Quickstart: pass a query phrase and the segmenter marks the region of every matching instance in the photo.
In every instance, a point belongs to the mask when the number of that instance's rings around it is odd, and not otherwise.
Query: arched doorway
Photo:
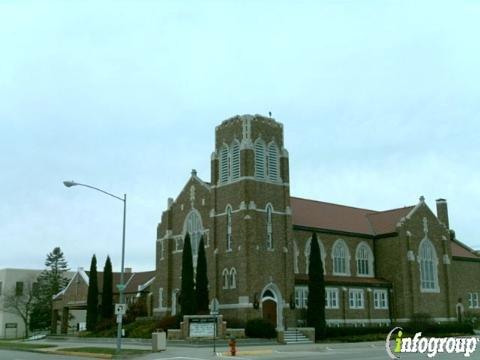
[[[283,316],[282,307],[283,301],[280,292],[278,288],[274,283],[269,283],[263,290],[261,294],[261,302],[262,316],[265,320],[269,322],[278,330],[283,330]]]
[[[277,304],[274,300],[270,299],[264,299],[262,303],[262,307],[263,317],[265,320],[269,322],[276,327],[277,325],[277,318],[276,314],[277,310]]]

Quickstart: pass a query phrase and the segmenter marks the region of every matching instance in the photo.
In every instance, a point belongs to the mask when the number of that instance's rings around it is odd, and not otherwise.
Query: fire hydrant
[[[231,355],[231,356],[235,356],[236,354],[236,342],[235,337],[232,336],[230,339],[229,344]]]

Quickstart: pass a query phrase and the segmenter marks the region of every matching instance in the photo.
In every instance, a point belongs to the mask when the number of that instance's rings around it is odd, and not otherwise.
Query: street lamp
[[[77,183],[74,181],[64,181],[63,183],[66,187],[79,186],[83,186],[103,193],[124,202],[123,217],[122,246],[121,267],[120,284],[116,285],[119,291],[120,298],[119,301],[120,305],[125,303],[124,294],[125,287],[124,278],[124,269],[125,247],[125,239],[126,217],[126,202],[127,204],[126,194],[124,194],[123,198],[117,196],[98,188],[85,184]],[[123,315],[119,314],[117,317],[117,352],[121,352],[122,327],[122,323]]]

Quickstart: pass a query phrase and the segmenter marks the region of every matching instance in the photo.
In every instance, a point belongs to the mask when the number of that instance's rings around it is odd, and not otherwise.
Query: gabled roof
[[[480,261],[480,256],[479,256],[473,252],[475,251],[469,247],[461,242],[457,240],[453,240],[452,242],[451,240],[451,247],[452,255],[453,257],[471,259],[475,259]]]
[[[144,272],[124,272],[125,294],[136,294],[142,291],[152,284],[155,277],[155,271],[148,271]],[[71,285],[76,276],[80,277],[88,287],[89,281],[90,271],[85,271],[81,267],[73,276],[67,286],[52,298],[55,299],[61,299],[61,297]],[[119,272],[112,272],[112,291],[114,294],[118,294],[117,284],[119,284],[121,275]],[[98,290],[100,294],[103,292],[103,272],[97,272],[97,282]]]
[[[377,212],[367,214],[367,217],[372,226],[373,230],[376,235],[386,234],[395,232],[397,223],[411,211],[415,206],[406,207]]]
[[[140,287],[151,280],[155,277],[155,271],[148,271],[146,272],[132,272],[124,273],[125,293],[137,293]],[[119,272],[113,272],[112,275],[113,279],[112,284],[112,289],[113,293],[118,293],[117,284],[119,284],[121,275]],[[103,272],[97,272],[97,281],[99,293],[102,293],[103,285]],[[90,277],[89,271],[85,272]]]
[[[142,272],[134,273],[133,276],[127,284],[126,290],[124,290],[128,293],[132,293],[144,290],[153,280],[155,278],[156,272],[157,271],[149,271],[145,272]]]
[[[353,207],[330,203],[294,197],[291,197],[292,217],[293,225],[335,231],[368,235],[373,236],[392,233],[396,231],[396,224],[412,210],[414,206],[406,207],[379,212],[373,210]]]

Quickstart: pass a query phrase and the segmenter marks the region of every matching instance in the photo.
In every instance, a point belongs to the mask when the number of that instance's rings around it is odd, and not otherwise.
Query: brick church
[[[284,144],[283,125],[273,119],[258,115],[243,115],[224,120],[215,130],[215,147],[211,157],[211,182],[202,181],[194,170],[177,198],[169,200],[157,229],[156,254],[156,277],[153,285],[154,313],[158,316],[178,314],[183,241],[187,231],[191,237],[195,267],[200,237],[204,235],[207,257],[210,299],[218,298],[220,313],[227,319],[248,319],[262,317],[274,323],[278,330],[302,324],[307,303],[308,262],[312,232],[317,233],[326,282],[326,322],[332,326],[352,325],[361,326],[407,321],[415,313],[428,313],[437,321],[452,320],[464,312],[480,312],[480,257],[471,249],[456,239],[449,227],[447,203],[444,199],[437,200],[435,213],[430,209],[422,196],[416,205],[383,211],[376,211],[290,196],[289,171],[289,156]]]

